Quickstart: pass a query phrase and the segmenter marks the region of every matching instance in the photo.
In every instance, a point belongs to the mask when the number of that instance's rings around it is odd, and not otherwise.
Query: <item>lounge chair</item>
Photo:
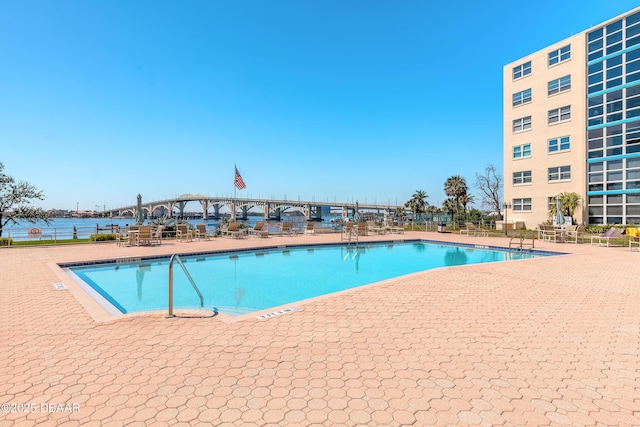
[[[621,236],[621,229],[612,227],[603,234],[596,236],[591,236],[591,244],[597,244],[601,247],[605,242],[605,246],[609,247],[611,239],[619,239]]]
[[[578,239],[583,237],[585,226],[581,225],[577,225],[572,229],[568,227],[565,230],[564,237],[564,241],[567,242],[573,242],[577,244],[578,243]]]
[[[304,234],[315,234],[315,225],[314,221],[307,221],[307,224],[305,229]]]
[[[192,241],[193,237],[193,235],[186,225],[182,224],[176,226],[176,240],[181,241]]]
[[[629,251],[632,251],[633,246],[637,246],[638,247],[638,251],[640,251],[640,236],[636,236],[638,235],[634,236],[629,236]]]
[[[282,236],[285,235],[297,235],[297,228],[292,227],[292,223],[290,222],[286,222],[282,222],[277,224],[276,227],[277,232]]]
[[[229,237],[238,239],[241,238],[246,237],[247,235],[243,229],[240,229],[240,224],[236,222],[234,222],[229,224],[226,230],[223,230],[223,235],[225,235]]]
[[[403,234],[404,232],[404,227],[400,226],[397,226],[394,224],[392,219],[388,219],[385,225],[386,232]]]
[[[378,226],[372,221],[368,221],[366,222],[367,226],[367,231],[373,234],[384,234],[386,233],[386,229],[387,228]]]
[[[207,229],[205,224],[196,224],[195,236],[197,240],[206,239],[206,240],[210,240],[212,236],[212,235]]]
[[[265,238],[269,236],[268,226],[266,229],[265,226],[265,222],[260,221],[256,223],[253,229],[250,230],[250,234],[254,235],[258,237]]]
[[[464,224],[466,228],[460,230],[460,235],[464,234],[468,236],[473,235],[473,236],[480,235],[484,237],[486,237],[488,234],[487,230],[477,227],[472,223],[468,222]]]
[[[359,236],[366,236],[367,234],[367,223],[365,222],[358,222],[355,228],[355,233]]]
[[[136,246],[142,245],[151,245],[152,243],[152,233],[151,226],[141,226],[138,231],[137,241]]]

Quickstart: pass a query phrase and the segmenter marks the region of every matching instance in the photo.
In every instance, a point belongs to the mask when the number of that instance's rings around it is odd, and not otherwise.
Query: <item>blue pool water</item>
[[[204,297],[204,308],[216,307],[225,314],[238,315],[266,309],[415,272],[441,267],[529,258],[544,255],[539,253],[503,251],[416,241],[408,243],[381,243],[348,247],[335,245],[287,247],[225,253],[200,254],[192,256],[181,255],[181,259]],[[71,272],[97,292],[122,313],[168,309],[168,258],[157,258],[124,263],[118,262],[68,267]],[[200,306],[199,298],[180,267],[174,263],[174,308],[194,308]]]

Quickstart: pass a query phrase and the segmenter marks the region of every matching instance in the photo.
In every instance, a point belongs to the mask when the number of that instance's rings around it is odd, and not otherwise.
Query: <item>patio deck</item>
[[[527,260],[435,269],[304,302],[297,311],[258,321],[257,316],[165,319],[165,311],[110,318],[51,267],[52,263],[293,243],[339,242],[339,234],[262,239],[223,239],[186,243],[166,242],[160,247],[116,247],[115,243],[50,247],[0,249],[0,345],[0,395],[3,406],[0,425],[174,425],[362,425],[640,425],[640,287],[638,277],[640,254],[627,248],[536,242],[536,249],[566,252],[570,255]],[[418,238],[506,246],[509,240],[501,237],[471,237],[430,232],[408,232],[392,239]],[[52,283],[63,281],[69,290],[56,291]],[[361,240],[388,240],[391,236],[369,236]]]

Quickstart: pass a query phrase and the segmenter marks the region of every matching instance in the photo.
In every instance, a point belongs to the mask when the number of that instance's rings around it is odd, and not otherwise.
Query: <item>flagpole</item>
[[[235,211],[236,207],[237,187],[236,183],[235,182],[236,173],[237,169],[237,166],[234,162],[234,181],[233,179],[234,185],[234,199],[232,203],[233,212],[232,214],[232,218],[235,222],[235,217],[236,213]]]

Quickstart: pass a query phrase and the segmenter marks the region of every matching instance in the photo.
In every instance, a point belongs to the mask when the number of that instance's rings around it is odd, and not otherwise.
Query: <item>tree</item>
[[[453,216],[457,209],[457,203],[455,199],[453,198],[449,198],[444,201],[443,206],[443,210]]]
[[[44,200],[43,193],[32,185],[26,182],[16,182],[14,178],[4,173],[4,164],[0,162],[0,237],[5,226],[10,223],[17,224],[19,220],[25,220],[34,223],[38,220],[43,220],[46,224],[50,224],[50,217],[49,213],[40,208],[31,206],[31,200]]]
[[[478,190],[480,190],[483,206],[487,206],[494,212],[499,214],[502,220],[501,205],[501,190],[503,182],[502,176],[497,171],[494,165],[489,164],[485,168],[484,174],[476,173],[476,181],[475,185]]]
[[[410,210],[415,214],[422,213],[426,211],[426,207],[428,204],[425,200],[428,196],[425,191],[420,190],[416,190],[411,199],[405,203],[405,207]]]
[[[456,176],[449,177],[445,182],[444,186],[445,194],[455,200],[455,211],[457,215],[456,221],[459,220],[460,214],[460,210],[461,198],[467,194],[468,188],[465,179],[458,175],[454,175]],[[455,226],[455,220],[454,223]]]
[[[561,210],[563,215],[573,217],[574,212],[577,208],[582,206],[582,202],[581,198],[577,193],[573,192],[569,193],[568,192],[564,192],[559,195],[560,199]],[[557,210],[556,203],[552,203],[551,208],[549,212],[549,216],[552,217],[556,216]]]
[[[467,212],[468,205],[472,204],[475,200],[474,196],[470,194],[465,194],[460,197],[460,202],[463,208],[463,210],[465,214],[465,218],[466,218],[468,211]]]

